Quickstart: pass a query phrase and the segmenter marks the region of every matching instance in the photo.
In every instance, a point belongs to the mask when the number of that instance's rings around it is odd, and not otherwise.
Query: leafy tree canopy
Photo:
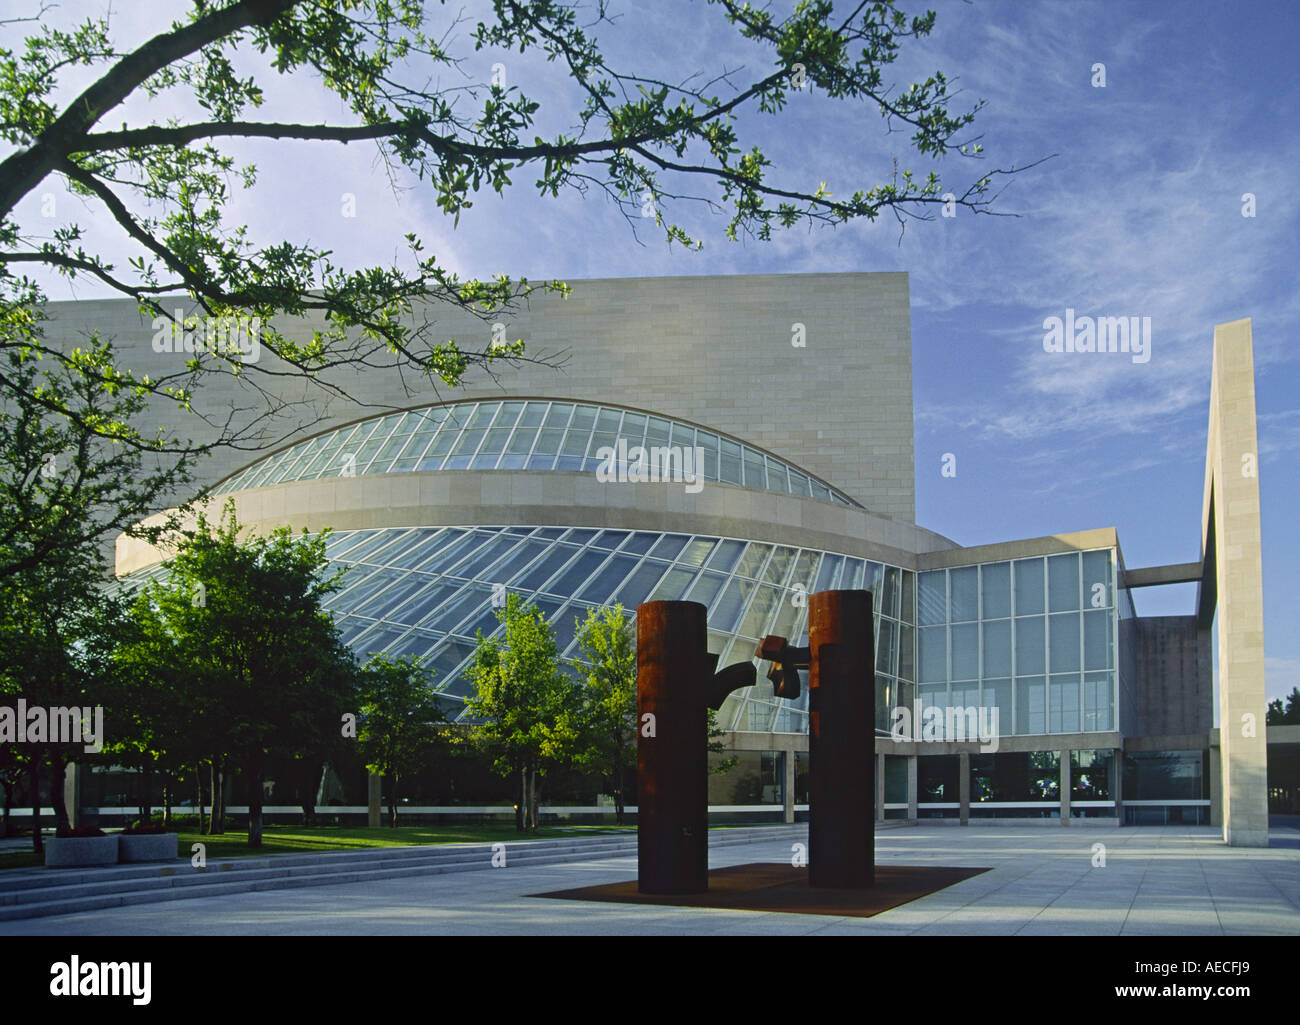
[[[443,746],[445,716],[434,693],[432,671],[424,668],[419,659],[395,659],[381,654],[372,657],[361,671],[357,738],[367,770],[387,777],[391,826],[397,826],[398,788],[402,780],[427,768]]]
[[[186,15],[134,48],[124,49],[103,17],[62,29],[37,22],[19,46],[0,54],[0,193],[0,346],[69,358],[40,339],[35,311],[45,293],[28,272],[39,267],[134,298],[150,316],[173,317],[162,296],[187,295],[203,318],[259,318],[263,347],[279,358],[246,364],[228,348],[200,352],[167,380],[136,378],[107,359],[83,361],[80,369],[109,388],[134,387],[188,406],[196,374],[210,367],[245,377],[390,361],[454,385],[470,367],[526,357],[520,342],[467,350],[414,315],[427,299],[483,313],[500,309],[535,286],[500,274],[490,280],[462,280],[438,263],[414,232],[402,239],[403,256],[389,265],[349,267],[335,254],[298,239],[263,240],[237,219],[239,195],[258,181],[255,165],[238,166],[228,147],[236,140],[290,140],[328,148],[359,143],[374,145],[397,177],[429,190],[453,224],[478,196],[528,182],[544,196],[596,190],[630,216],[648,207],[668,243],[700,244],[670,212],[697,200],[725,218],[727,238],[769,238],[774,228],[894,216],[926,217],[950,192],[956,205],[991,213],[993,180],[1016,169],[982,171],[967,185],[945,186],[936,171],[884,170],[836,195],[805,166],[779,174],[749,134],[745,115],[781,115],[794,90],[809,89],[856,117],[858,104],[878,114],[924,158],[979,154],[979,143],[966,135],[982,102],[962,110],[941,71],[901,89],[885,81],[904,46],[932,33],[935,13],[907,14],[896,0],[865,2],[838,9],[828,0],[801,0],[785,15],[728,0],[710,4],[757,57],[751,68],[684,69],[675,82],[651,72],[614,66],[598,34],[614,22],[602,1],[594,9],[555,0],[493,0],[468,34],[474,48],[542,55],[555,76],[520,85],[477,81],[465,67],[471,52],[452,40],[464,14],[410,0],[195,0]],[[86,248],[84,224],[72,220],[51,229],[20,219],[17,205],[53,177],[85,201],[90,215],[117,225],[135,252],[123,267]],[[296,95],[322,88],[336,96],[341,114],[330,124],[293,116]],[[314,317],[310,337],[294,340],[272,323],[283,315]],[[449,76],[465,76],[465,86],[439,85]],[[543,111],[540,96],[560,97]]]

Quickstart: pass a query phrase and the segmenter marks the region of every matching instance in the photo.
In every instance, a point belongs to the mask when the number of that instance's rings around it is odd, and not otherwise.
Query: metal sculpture
[[[740,663],[715,674],[718,656],[707,652],[706,606],[696,602],[662,601],[641,604],[637,610],[638,772],[638,891],[651,894],[687,894],[708,890],[707,782],[707,709],[718,709],[730,691],[755,684],[756,672],[753,663]]]
[[[864,889],[874,884],[874,658],[872,594],[864,590],[821,591],[809,597],[809,648],[794,648],[781,636],[766,636],[759,645],[758,656],[773,663],[768,673],[778,697],[798,697],[799,689],[798,669],[809,668],[809,884],[815,887]]]
[[[648,894],[690,894],[708,891],[707,778],[707,709],[717,710],[730,692],[756,683],[755,665],[742,662],[715,673],[718,656],[707,652],[707,609],[696,602],[661,601],[642,604],[637,608],[638,776],[638,890]],[[866,888],[874,884],[874,651],[871,595],[869,591],[822,591],[809,597],[809,648],[792,647],[784,637],[764,637],[757,654],[771,663],[768,674],[777,697],[794,700],[801,692],[800,670],[809,668],[810,746],[809,882],[813,887]]]

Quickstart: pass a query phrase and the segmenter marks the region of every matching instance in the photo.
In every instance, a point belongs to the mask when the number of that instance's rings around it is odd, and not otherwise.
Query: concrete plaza
[[[0,923],[2,935],[634,935],[950,935],[1300,935],[1300,830],[1273,829],[1270,848],[1229,848],[1212,827],[1091,827],[1078,822],[1070,827],[914,827],[881,831],[876,838],[879,864],[982,866],[992,870],[869,919],[541,899],[528,894],[627,880],[636,874],[636,858],[627,855],[544,865],[533,865],[278,891],[230,894]],[[792,844],[806,841],[806,827],[793,826],[788,840],[770,840],[712,850],[711,866],[790,861]]]

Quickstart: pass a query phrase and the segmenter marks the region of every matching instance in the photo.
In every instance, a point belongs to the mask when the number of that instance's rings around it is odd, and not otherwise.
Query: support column
[[[1219,713],[1222,784],[1222,825],[1224,841],[1231,846],[1269,846],[1267,795],[1265,718],[1266,710],[1264,654],[1258,448],[1251,320],[1243,319],[1215,327],[1204,516],[1205,558],[1213,561],[1218,627]]]
[[[1117,822],[1122,827],[1124,823],[1123,794],[1123,749],[1115,749],[1113,753],[1111,791],[1114,796]]]
[[[1212,745],[1209,750],[1210,794],[1211,806],[1210,810],[1212,826],[1223,827],[1223,806],[1222,763],[1221,748]]]
[[[918,796],[919,792],[918,773],[918,755],[909,755],[907,764],[908,818],[914,821],[918,819]]]
[[[970,754],[966,752],[959,752],[959,821],[962,826],[968,825],[969,819],[971,786],[970,771]]]
[[[1062,826],[1069,826],[1071,819],[1071,751],[1063,750],[1058,753],[1060,757],[1059,772],[1060,804],[1060,818]]]
[[[796,763],[797,757],[794,748],[788,748],[783,752],[784,764],[784,822],[789,825],[795,822]]]
[[[68,763],[65,767],[63,785],[63,791],[64,801],[71,827],[76,828],[80,823],[80,785],[81,769],[77,763]]]
[[[876,755],[875,818],[878,823],[885,819],[885,756],[883,752]]]

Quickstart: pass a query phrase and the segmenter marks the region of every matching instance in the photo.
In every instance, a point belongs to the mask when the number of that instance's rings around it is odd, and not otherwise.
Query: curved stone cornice
[[[689,533],[804,546],[914,569],[920,552],[957,547],[955,543],[932,532],[855,508],[812,499],[709,482],[693,495],[680,483],[603,483],[589,473],[482,470],[414,472],[302,481],[212,497],[205,506],[209,519],[216,518],[227,498],[234,498],[237,520],[259,535],[282,526],[315,532],[328,528],[343,530],[412,526],[563,525]],[[165,558],[155,547],[137,539],[118,537],[115,568],[119,576],[149,567]]]

